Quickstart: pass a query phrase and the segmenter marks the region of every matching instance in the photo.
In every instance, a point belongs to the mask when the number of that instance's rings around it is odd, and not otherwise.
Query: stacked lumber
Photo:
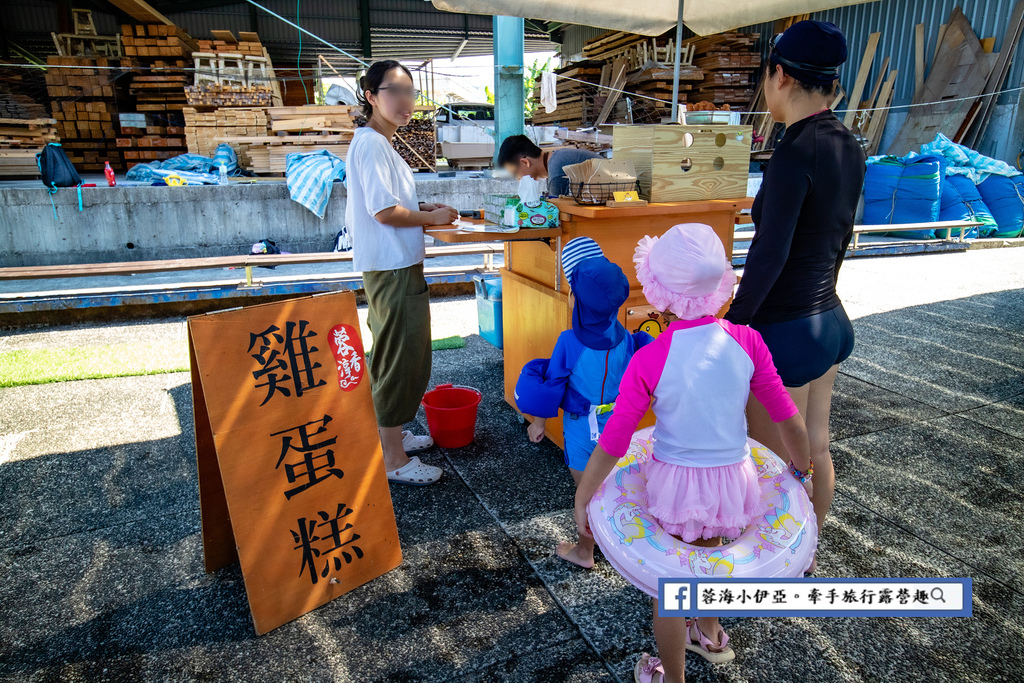
[[[192,52],[199,51],[199,46],[190,36],[177,26],[160,24],[152,24],[146,25],[140,24],[135,26],[127,25],[122,26],[122,43],[125,56],[152,59],[189,59]]]
[[[540,125],[556,123],[566,127],[583,127],[591,124],[605,102],[609,91],[600,89],[603,72],[607,71],[603,62],[597,61],[585,61],[570,64],[554,71],[559,76],[556,87],[557,107],[552,113],[546,113],[540,103],[540,82],[536,84],[532,96],[534,103],[533,125]]]
[[[106,101],[92,101],[77,100],[73,101],[53,101],[51,105],[54,118],[57,122],[57,128],[61,138],[67,141],[80,138],[91,139],[101,139],[113,137],[116,112],[116,104]]]
[[[185,152],[184,127],[144,113],[125,113],[118,116],[118,134],[116,144],[124,159],[126,167],[130,168],[136,164],[154,160],[165,160],[181,154]]]
[[[24,119],[2,118],[0,122],[0,176],[37,176],[38,172],[35,156],[48,142],[57,142],[56,127],[56,120],[50,118]]]
[[[6,92],[0,92],[0,119],[39,119],[48,118],[48,114],[44,105],[38,103],[30,97],[25,95]]]
[[[123,158],[115,142],[115,123],[117,113],[127,100],[126,88],[128,80],[128,61],[107,58],[51,57],[47,59],[48,67],[46,75],[47,91],[51,96],[50,109],[65,152],[70,160],[80,172],[100,172],[107,161],[115,171],[124,170]]]
[[[225,30],[214,30],[210,32],[214,36],[214,40],[207,40],[201,39],[197,40],[198,52],[218,54],[222,53],[261,57],[265,56],[264,49],[258,34],[251,32],[240,32],[237,39],[231,31]]]
[[[189,77],[175,67],[165,72],[158,67],[144,73],[134,76],[129,88],[129,93],[135,97],[138,111],[166,111],[179,110],[186,104],[185,87]]]
[[[188,91],[189,104],[197,106],[282,106],[282,97],[269,54],[256,32],[240,32],[237,39],[230,30],[211,30],[214,40],[197,40],[195,88]],[[226,59],[245,61],[246,76],[242,83],[236,82],[239,75],[235,69],[229,78],[222,82],[219,67],[215,64],[212,73],[200,74],[200,55],[214,62],[221,61],[210,59],[210,55],[216,55]],[[223,85],[220,89],[212,85],[210,81]]]
[[[207,84],[200,86],[185,86],[185,93],[187,104],[192,106],[217,107],[269,107],[272,103],[272,91],[269,83],[265,85],[242,86],[215,84]]]
[[[671,117],[671,108],[674,72],[674,67],[658,64],[631,73],[626,82],[626,90],[638,96],[633,105],[633,123],[661,123],[664,117]],[[686,103],[690,91],[694,88],[695,84],[704,81],[704,71],[691,65],[680,65],[679,103]]]
[[[183,111],[185,119],[185,136],[189,153],[212,157],[218,145],[226,138],[240,139],[253,138],[266,138],[269,134],[268,116],[264,108],[225,108],[210,112],[200,112],[191,107],[186,107]],[[236,152],[240,165],[244,168],[250,168],[254,165],[249,154],[250,144],[243,142],[235,142],[230,145]]]
[[[243,167],[255,173],[280,175],[285,173],[288,154],[327,150],[344,160],[357,124],[356,119],[357,107],[344,105],[332,106],[310,106],[296,107],[272,107],[265,110],[248,110],[254,114],[250,117],[240,113],[233,116],[228,111],[248,111],[219,109],[211,120],[208,113],[188,112],[188,119],[193,122],[195,145],[203,144],[214,147],[224,141],[234,148]],[[222,134],[218,124],[232,121],[244,123],[245,133],[238,135]],[[214,132],[199,131],[212,123]]]
[[[583,49],[583,55],[586,60],[593,61],[611,61],[622,56],[636,46],[647,41],[647,37],[636,34],[618,31],[610,31],[586,42]]]
[[[209,112],[201,112],[191,107],[186,107],[183,112],[185,119],[185,133],[189,153],[212,156],[221,138],[228,137],[240,138],[245,137],[267,137],[269,133],[268,116],[265,108],[224,108]]]
[[[122,38],[125,54],[131,58],[139,73],[132,80],[130,92],[136,99],[136,111],[161,113],[166,118],[169,112],[179,112],[187,103],[184,87],[192,80],[186,69],[192,67],[191,55],[198,47],[191,37],[177,26],[161,24],[122,26]]]
[[[755,73],[760,69],[761,61],[760,54],[755,51],[760,34],[728,32],[714,35],[694,37],[684,41],[684,46],[690,48],[693,56],[693,65],[704,72],[704,79],[695,85],[686,98],[689,103],[706,102],[718,105],[728,104],[733,108],[745,108],[750,102],[754,94]]]
[[[103,98],[112,99],[121,95],[118,80],[124,73],[119,69],[109,67],[128,67],[127,61],[100,57],[93,58],[51,56],[46,59],[48,67],[45,77],[48,95],[53,98]]]

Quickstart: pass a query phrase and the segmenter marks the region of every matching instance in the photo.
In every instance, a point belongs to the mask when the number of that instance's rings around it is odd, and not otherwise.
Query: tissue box
[[[509,226],[516,226],[522,228],[550,228],[559,226],[559,209],[548,201],[541,200],[536,204],[528,204],[516,196],[505,207],[502,224]]]
[[[510,199],[513,206],[518,199],[515,195],[507,194],[490,194],[485,196],[483,201],[484,217],[486,221],[498,224],[502,224],[506,205],[508,205]]]

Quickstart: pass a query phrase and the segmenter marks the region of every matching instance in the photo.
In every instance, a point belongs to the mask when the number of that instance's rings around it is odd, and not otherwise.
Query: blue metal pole
[[[495,160],[502,141],[511,135],[523,134],[524,130],[524,88],[523,84],[524,56],[524,19],[516,17],[493,16],[493,47],[495,71],[494,88],[495,110]]]

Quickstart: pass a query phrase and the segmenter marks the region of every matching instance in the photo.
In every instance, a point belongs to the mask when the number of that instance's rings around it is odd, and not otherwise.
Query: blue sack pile
[[[923,145],[920,154],[911,153],[904,157],[882,156],[868,158],[864,189],[864,224],[873,225],[943,221],[977,221],[983,225],[965,232],[965,237],[1018,237],[1024,233],[1024,175],[1006,163],[986,156],[951,141],[940,132],[933,142]],[[914,239],[946,238],[946,230],[927,230],[877,233]]]
[[[987,232],[982,232],[982,237],[1015,238],[1024,235],[1024,174],[1011,177],[991,175],[978,185],[977,189],[992,215],[996,224],[995,229]]]
[[[137,165],[127,171],[126,180],[138,182],[158,182],[171,173],[176,173],[184,178],[191,184],[211,184],[215,185],[219,183],[219,167],[223,163],[229,176],[241,175],[241,170],[238,165],[237,156],[233,149],[224,142],[217,146],[213,159],[195,154],[182,154],[163,161],[153,161]]]
[[[919,155],[912,153],[900,159],[894,156],[874,157],[869,159],[864,182],[864,211],[863,222],[867,225],[881,225],[939,221],[941,191],[944,168],[944,158],[934,155]],[[905,237],[916,233],[897,233]]]

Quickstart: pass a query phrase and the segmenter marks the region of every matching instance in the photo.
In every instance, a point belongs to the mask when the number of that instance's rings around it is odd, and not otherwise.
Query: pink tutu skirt
[[[753,521],[767,512],[767,507],[761,500],[757,470],[749,457],[741,462],[729,465],[705,468],[674,465],[652,459],[649,463],[647,489],[649,511],[662,527],[685,542],[692,542],[698,538],[710,539],[720,536],[735,538]]]

